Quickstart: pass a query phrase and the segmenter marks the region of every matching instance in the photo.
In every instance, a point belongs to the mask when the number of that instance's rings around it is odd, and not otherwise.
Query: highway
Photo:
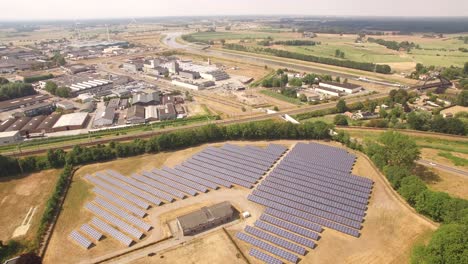
[[[425,166],[430,167],[448,172],[455,173],[464,176],[468,177],[468,171],[467,171],[449,166],[434,162],[435,161],[425,160],[418,160],[417,163],[418,163]]]

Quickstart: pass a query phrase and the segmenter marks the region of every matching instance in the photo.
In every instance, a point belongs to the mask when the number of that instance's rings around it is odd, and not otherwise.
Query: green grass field
[[[295,98],[288,97],[274,91],[268,90],[263,90],[259,92],[261,93],[279,100],[281,100],[292,104],[301,105],[302,103],[299,99]]]

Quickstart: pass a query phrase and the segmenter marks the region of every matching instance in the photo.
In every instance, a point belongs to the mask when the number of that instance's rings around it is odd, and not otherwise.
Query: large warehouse
[[[179,217],[177,219],[177,224],[179,228],[183,233],[183,235],[192,235],[206,230],[211,228],[228,222],[233,220],[235,216],[235,211],[229,202],[224,202],[208,207],[204,207],[199,210],[193,212]]]
[[[111,90],[113,87],[113,83],[112,81],[102,80],[89,80],[91,81],[87,81],[71,85],[70,88],[73,94],[77,95],[85,93],[95,94],[99,95],[103,94],[107,91]]]
[[[362,86],[349,83],[345,83],[331,82],[321,81],[319,84],[320,88],[326,88],[331,89],[349,94],[357,93],[358,92],[364,89],[363,88]]]
[[[75,113],[63,115],[60,117],[53,127],[54,132],[55,131],[63,131],[79,129],[85,128],[89,119],[89,117],[88,113],[82,112],[79,113]]]

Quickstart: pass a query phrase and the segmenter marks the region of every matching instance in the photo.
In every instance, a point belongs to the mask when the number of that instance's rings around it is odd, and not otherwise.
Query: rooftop
[[[322,83],[335,86],[344,88],[349,89],[356,89],[361,87],[362,86],[350,83],[342,83],[334,82],[323,81],[319,82]]]
[[[60,117],[53,127],[54,128],[64,127],[71,126],[79,126],[83,125],[86,121],[88,115],[87,113],[83,113],[79,112],[81,113],[74,113],[63,115]]]
[[[197,227],[206,223],[226,216],[230,216],[233,214],[234,210],[229,202],[224,202],[208,207],[204,207],[199,210],[193,212],[179,217],[177,218],[179,222],[183,229],[188,229]]]

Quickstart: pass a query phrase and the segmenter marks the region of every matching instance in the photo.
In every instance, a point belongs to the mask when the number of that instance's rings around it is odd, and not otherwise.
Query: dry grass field
[[[39,222],[45,207],[46,202],[55,186],[58,175],[61,171],[57,170],[48,170],[40,172],[27,175],[20,177],[8,177],[0,179],[0,240],[5,241],[9,240],[12,236],[16,228],[22,224],[30,209],[36,207],[35,212],[31,219],[29,230],[27,230],[26,235],[17,238],[27,241],[32,240],[39,226]]]

